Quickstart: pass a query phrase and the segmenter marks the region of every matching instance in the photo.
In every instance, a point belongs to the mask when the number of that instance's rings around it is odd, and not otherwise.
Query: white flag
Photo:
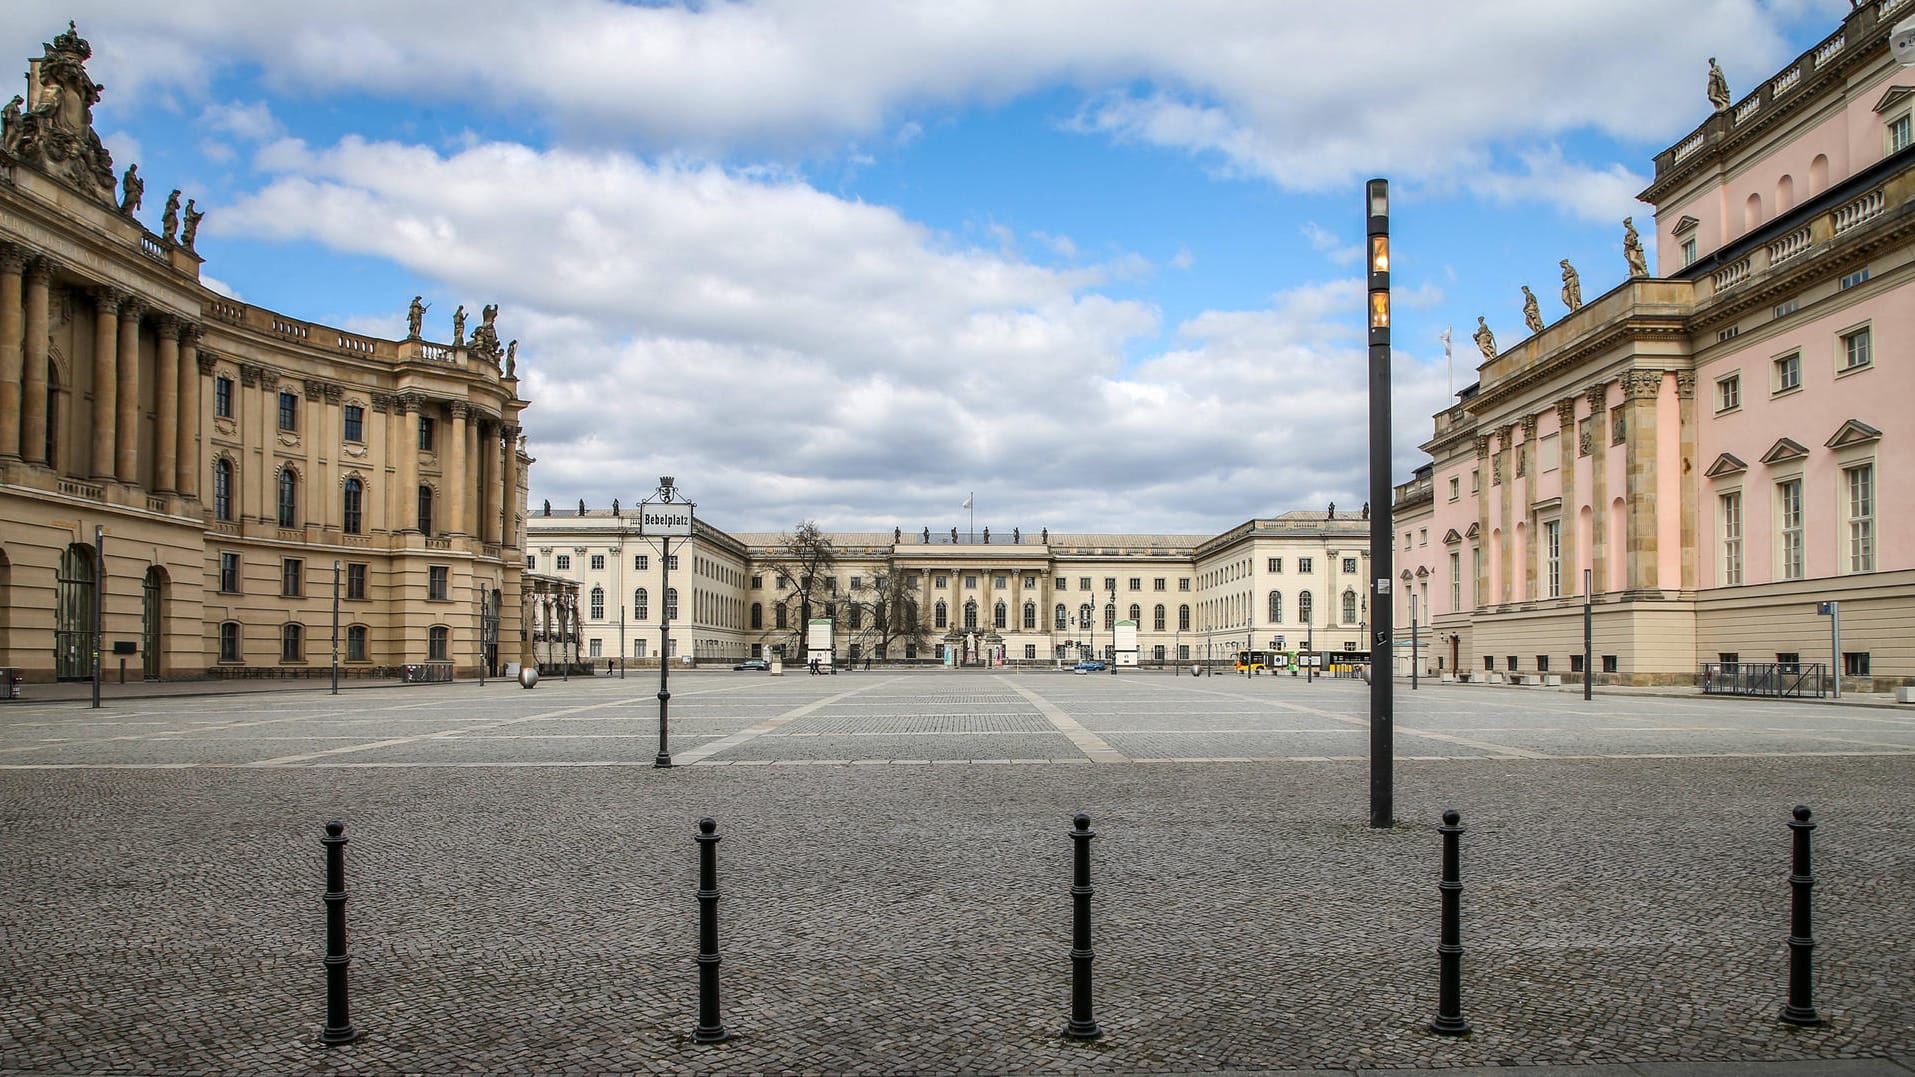
[[[973,496],[967,496],[967,497],[960,507],[963,509],[968,510],[972,508],[973,502]]]

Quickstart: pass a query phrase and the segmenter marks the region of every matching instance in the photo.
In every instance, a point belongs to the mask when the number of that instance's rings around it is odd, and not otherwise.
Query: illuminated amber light
[[[1389,292],[1371,292],[1370,297],[1370,327],[1375,328],[1386,328],[1390,325]]]
[[[1371,236],[1371,250],[1370,267],[1372,272],[1389,272],[1389,244],[1388,237],[1384,235]]]

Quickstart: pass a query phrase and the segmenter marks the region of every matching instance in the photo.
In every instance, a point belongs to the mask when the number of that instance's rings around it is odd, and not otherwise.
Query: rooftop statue
[[[91,81],[84,64],[92,56],[90,47],[70,20],[68,30],[42,46],[45,52],[38,65],[38,83],[28,89],[32,98],[23,113],[14,105],[8,105],[4,136],[7,149],[22,160],[72,184],[110,207],[117,206],[111,156],[93,129],[92,106],[100,100],[103,87]]]
[[[184,221],[181,234],[181,247],[190,252],[194,250],[195,239],[200,220],[205,216],[204,211],[195,211],[194,206],[194,200],[188,198],[184,212]]]
[[[430,305],[422,303],[422,296],[415,295],[408,308],[408,339],[417,339],[421,337],[423,315]]]
[[[1707,97],[1716,112],[1727,111],[1731,104],[1731,97],[1725,74],[1717,64],[1715,57],[1708,60],[1709,68],[1707,87]]]
[[[507,346],[504,362],[504,377],[516,377],[515,369],[516,363],[516,351],[518,340],[514,338]]]
[[[1578,310],[1583,304],[1581,295],[1579,275],[1566,258],[1559,262],[1563,270],[1562,274],[1563,286],[1561,295],[1562,300],[1571,312]]]
[[[179,227],[180,189],[173,189],[170,194],[163,210],[162,225],[162,238],[170,244],[176,242],[176,233]]]
[[[0,109],[0,148],[10,153],[14,152],[19,136],[24,98],[16,93],[7,105]]]
[[[453,345],[458,348],[465,344],[465,332],[467,317],[465,307],[461,304],[456,309],[453,315]]]
[[[1645,251],[1631,217],[1624,217],[1625,233],[1623,247],[1631,278],[1648,276]]]
[[[120,206],[121,214],[131,217],[141,204],[144,187],[144,183],[137,174],[137,164],[129,164],[122,180],[122,196]]]
[[[1521,289],[1524,296],[1523,311],[1526,325],[1533,333],[1543,331],[1545,324],[1540,314],[1538,301],[1527,285],[1522,285]]]
[[[1498,354],[1494,337],[1492,331],[1487,327],[1484,316],[1478,316],[1479,328],[1473,335],[1473,339],[1487,362],[1496,360]]]

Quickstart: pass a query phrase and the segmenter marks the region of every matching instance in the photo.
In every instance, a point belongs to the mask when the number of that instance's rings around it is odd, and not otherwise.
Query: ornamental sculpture
[[[183,248],[191,253],[194,249],[195,239],[200,220],[205,215],[203,211],[195,211],[193,199],[188,199],[184,211],[184,222],[182,227],[180,243]]]
[[[1497,357],[1496,343],[1492,331],[1487,327],[1484,316],[1478,316],[1479,328],[1473,335],[1474,340],[1486,361],[1494,361]]]
[[[408,313],[408,339],[419,339],[422,331],[422,323],[424,314],[431,304],[422,304],[422,296],[415,295],[409,306]]]
[[[91,56],[90,45],[78,35],[74,22],[69,21],[69,30],[43,46],[44,54],[37,65],[38,84],[31,84],[23,112],[16,103],[6,107],[3,140],[7,150],[22,160],[72,184],[108,206],[118,208],[111,156],[93,128],[92,106],[99,101],[104,87],[93,82],[83,66]]]
[[[1625,229],[1623,247],[1631,278],[1648,276],[1646,264],[1646,253],[1630,217],[1624,217],[1623,222]]]
[[[1577,310],[1583,305],[1581,294],[1579,275],[1566,258],[1559,261],[1563,271],[1562,275],[1563,285],[1561,295],[1562,300],[1571,313]]]
[[[1725,75],[1717,63],[1714,57],[1708,59],[1709,69],[1707,88],[1707,97],[1716,112],[1721,112],[1730,109],[1731,97]]]
[[[163,210],[162,223],[162,237],[168,244],[176,242],[176,233],[179,227],[180,189],[173,189],[170,194]]]
[[[1540,314],[1538,301],[1530,289],[1525,285],[1520,287],[1524,295],[1523,310],[1525,323],[1532,333],[1540,332],[1545,328],[1544,322]]]
[[[122,181],[122,195],[120,205],[120,212],[129,217],[140,207],[145,183],[137,174],[137,164],[130,164],[124,174]]]

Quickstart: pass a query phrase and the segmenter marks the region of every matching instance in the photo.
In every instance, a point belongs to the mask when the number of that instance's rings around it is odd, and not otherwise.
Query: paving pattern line
[[[1399,724],[1395,727],[1398,735],[1413,736],[1473,748],[1490,753],[1493,757],[1541,759],[1556,758],[1550,754],[1477,739],[1433,732]],[[1279,699],[1254,699],[1265,706],[1312,714],[1330,720],[1366,729],[1371,725],[1368,717],[1358,718]],[[1228,698],[1240,700],[1244,697],[1215,692],[1208,694],[1224,695]]]
[[[1101,737],[1086,728],[1057,706],[1038,694],[1013,680],[1007,680],[1007,685],[1028,701],[1046,717],[1057,731],[1061,733],[1091,761],[1101,763],[1126,762],[1130,760]]]
[[[694,765],[718,753],[746,743],[836,702],[898,682],[899,678],[893,677],[866,684],[862,683],[846,691],[805,704],[726,737],[673,756],[673,765]]]
[[[449,739],[468,733],[504,728],[509,726],[561,717],[629,704],[646,697],[632,697],[576,707],[568,708],[515,718],[488,722],[467,727],[413,736],[387,739],[321,751],[237,764],[208,764],[212,766],[255,768],[293,765],[339,755],[435,740]]]

